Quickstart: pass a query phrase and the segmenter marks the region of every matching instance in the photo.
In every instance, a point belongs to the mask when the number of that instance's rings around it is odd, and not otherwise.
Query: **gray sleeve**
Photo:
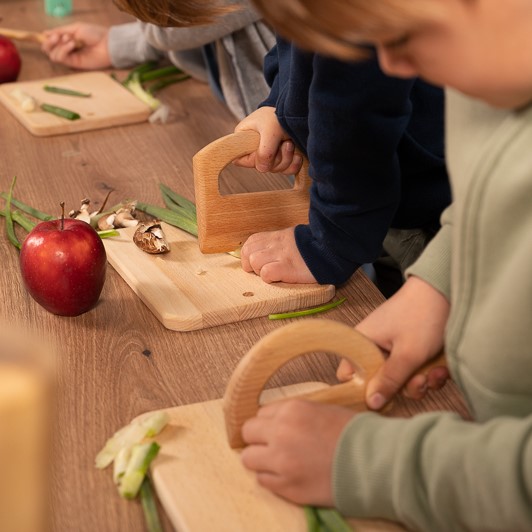
[[[143,24],[139,22],[129,23],[110,27],[108,38],[108,48],[112,66],[116,68],[128,68],[143,62],[151,60],[159,60],[165,55],[149,44],[144,35],[144,31]]]
[[[401,522],[409,529],[435,532],[474,531],[530,531],[532,526],[532,414],[524,418],[502,416],[483,423],[468,422],[451,413],[434,413],[422,414],[409,419],[387,418],[371,413],[357,415],[344,430],[337,447],[333,473],[333,487],[335,502],[340,511],[346,515],[361,517],[379,517]]]

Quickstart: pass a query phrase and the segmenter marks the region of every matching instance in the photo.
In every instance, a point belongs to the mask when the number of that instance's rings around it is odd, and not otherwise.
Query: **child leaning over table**
[[[293,283],[343,284],[362,264],[373,262],[380,256],[383,246],[396,272],[396,281],[391,278],[377,275],[376,283],[387,297],[402,283],[402,271],[411,264],[438,229],[441,212],[450,203],[450,193],[443,155],[443,91],[417,79],[397,79],[384,75],[375,60],[356,63],[348,63],[303,51],[280,37],[265,59],[265,74],[272,91],[260,108],[237,125],[237,130],[254,129],[262,136],[258,151],[235,162],[243,166],[254,166],[261,171],[293,171],[290,155],[283,153],[288,137],[308,156],[312,181],[309,223],[276,231],[253,234],[242,246],[242,267],[259,275],[267,282],[282,281]],[[377,274],[384,272],[379,260]]]
[[[174,19],[166,0],[137,1],[133,0],[116,0],[116,4],[144,21],[156,20],[159,25],[139,21],[109,27],[85,23],[75,23],[46,31],[47,40],[43,43],[42,48],[52,61],[80,70],[92,70],[112,67],[117,68],[127,68],[151,60],[167,60],[200,81],[209,82],[215,94],[223,100],[235,116],[240,119],[252,112],[270,91],[262,73],[264,56],[275,43],[275,38],[271,29],[263,22],[247,0],[240,0],[231,3],[241,9],[225,13],[223,6],[231,4],[225,0],[220,10],[222,16],[210,23],[199,12],[187,11],[186,7],[180,7]],[[167,26],[196,25],[189,27],[160,27],[163,23]],[[169,15],[163,18],[156,14],[160,11]],[[76,49],[76,42],[84,43],[82,47]]]
[[[281,496],[298,503],[337,507],[348,516],[386,518],[402,522],[411,529],[427,531],[532,531],[532,53],[532,0],[355,0],[319,2],[308,0],[255,0],[267,20],[300,45],[344,58],[366,49],[356,45],[375,45],[382,68],[390,75],[409,77],[419,75],[431,82],[449,87],[446,111],[446,153],[453,191],[453,204],[442,215],[442,228],[409,271],[407,281],[397,293],[356,327],[390,354],[381,371],[367,386],[367,404],[376,410],[386,403],[409,377],[445,345],[450,371],[467,400],[475,421],[467,422],[452,413],[438,412],[422,414],[409,419],[386,418],[373,413],[355,414],[347,409],[294,400],[264,407],[242,428],[247,445],[242,454],[243,464],[257,473],[258,482]],[[344,379],[350,371],[345,360],[337,372]]]

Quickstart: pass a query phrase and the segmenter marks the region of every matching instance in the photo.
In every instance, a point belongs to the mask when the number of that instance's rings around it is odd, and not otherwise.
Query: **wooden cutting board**
[[[146,121],[151,113],[150,108],[107,74],[102,72],[88,72],[41,80],[0,84],[0,100],[15,117],[35,136],[50,136],[104,128]],[[39,104],[46,103],[74,111],[81,115],[80,119],[71,121],[37,109],[31,113],[23,111],[19,102],[10,95],[16,87],[36,99]],[[93,96],[87,98],[75,97],[47,92],[42,88],[45,84],[89,93]]]
[[[203,255],[199,249],[197,239],[175,227],[162,223],[163,229],[170,244],[170,252],[163,255],[151,255],[140,250],[131,240],[136,228],[120,229],[121,236],[103,240],[109,262],[166,328],[178,331],[195,330],[263,316],[273,313],[297,310],[322,304],[333,298],[335,291],[334,285],[320,285],[316,284],[300,285],[281,283],[267,284],[254,274],[243,272],[239,259],[227,254]]]
[[[363,410],[363,396],[366,380],[383,363],[380,351],[368,340],[347,325],[327,320],[306,319],[277,329],[259,341],[241,361],[230,380],[224,399],[166,409],[170,417],[169,425],[155,438],[162,447],[151,468],[153,482],[164,509],[178,532],[214,531],[219,532],[307,532],[303,508],[280,498],[258,485],[253,474],[241,465],[239,449],[232,449],[229,444],[230,431],[256,412],[259,403],[315,392],[322,395],[307,398],[317,401],[353,405],[358,410]],[[262,388],[273,373],[289,360],[307,352],[325,350],[359,361],[355,365],[362,379],[342,385],[331,386],[318,382],[308,382],[262,392]],[[405,530],[398,525],[385,521],[350,520],[355,530],[364,532],[381,530],[392,531]]]

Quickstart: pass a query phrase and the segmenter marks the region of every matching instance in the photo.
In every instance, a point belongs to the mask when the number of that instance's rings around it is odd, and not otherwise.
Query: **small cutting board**
[[[382,363],[382,356],[378,348],[359,333],[347,325],[338,322],[311,319],[289,324],[273,331],[260,340],[241,360],[232,376],[223,399],[166,409],[170,418],[169,425],[155,438],[162,448],[151,467],[153,481],[159,497],[174,527],[180,532],[214,531],[219,532],[308,532],[303,508],[276,496],[258,484],[253,473],[243,467],[240,458],[240,450],[231,448],[230,442],[232,429],[239,431],[243,421],[255,415],[259,404],[297,395],[313,401],[350,405],[359,410],[364,410],[364,384]],[[314,351],[328,351],[348,358],[353,362],[360,379],[333,386],[320,382],[308,382],[262,391],[265,384],[274,372],[293,358]],[[390,522],[378,521],[352,520],[354,530],[367,532],[380,530],[395,531],[404,529]]]
[[[35,136],[50,136],[85,131],[141,122],[147,120],[151,112],[150,108],[107,74],[102,72],[88,72],[41,80],[0,84],[0,100],[15,117]],[[18,101],[10,95],[16,87],[36,99],[39,104],[46,103],[76,112],[81,115],[80,119],[72,121],[37,109],[31,112],[23,111]],[[52,93],[44,90],[44,84],[88,93],[92,96],[85,98]]]
[[[227,254],[203,255],[199,249],[197,239],[175,227],[163,223],[162,227],[170,246],[170,252],[162,255],[151,255],[139,249],[132,240],[135,228],[120,229],[121,236],[104,240],[108,261],[162,323],[167,328],[178,331],[195,330],[263,316],[273,313],[292,311],[319,305],[329,301],[335,294],[335,286],[314,284],[300,285],[281,283],[268,284],[255,274],[243,272],[239,259]]]

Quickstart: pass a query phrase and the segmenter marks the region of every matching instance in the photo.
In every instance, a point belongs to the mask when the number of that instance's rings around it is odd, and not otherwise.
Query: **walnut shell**
[[[143,223],[139,223],[137,228],[133,236],[133,241],[141,250],[151,254],[162,254],[170,251],[169,243],[167,242],[163,231],[160,222],[156,221],[155,222]]]

